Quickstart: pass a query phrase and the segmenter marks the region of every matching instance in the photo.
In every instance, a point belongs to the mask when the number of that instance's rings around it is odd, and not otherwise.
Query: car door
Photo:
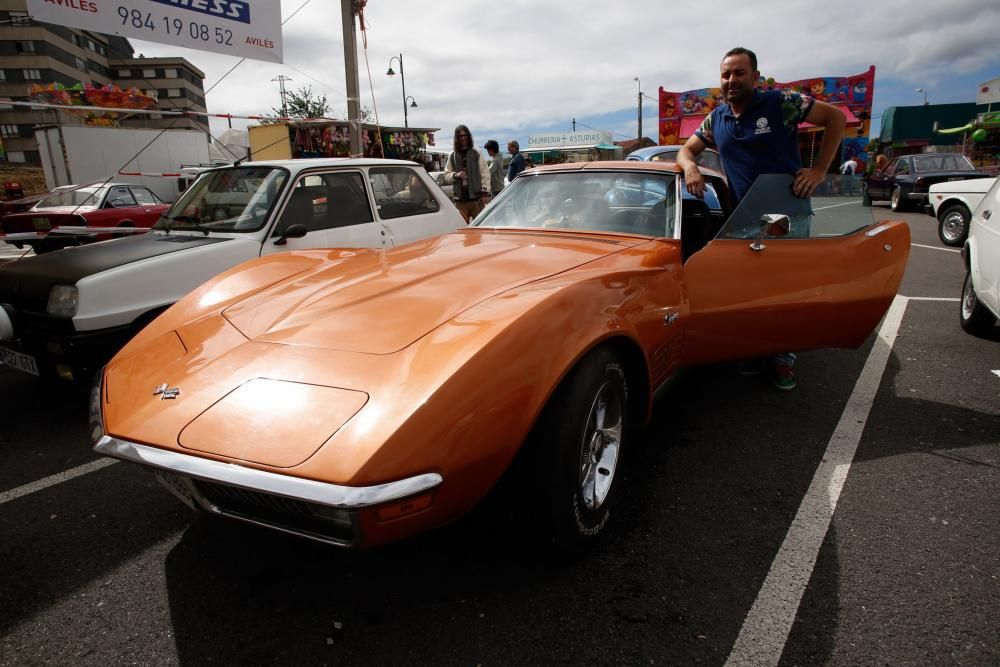
[[[386,230],[391,244],[398,245],[452,231],[465,225],[456,210],[441,197],[441,190],[431,182],[424,169],[398,166],[368,168],[368,178],[378,218]]]
[[[972,216],[970,233],[974,238],[974,244],[970,244],[974,255],[971,259],[973,273],[973,285],[981,302],[994,313],[1000,313],[1000,179],[997,179]]]
[[[381,248],[389,246],[389,242],[383,226],[374,219],[365,184],[365,178],[361,170],[314,170],[299,175],[286,197],[276,223],[267,241],[263,245],[261,255],[291,250],[340,247],[351,248]],[[282,238],[284,231],[293,225],[304,225],[307,234],[299,238]]]
[[[779,353],[827,347],[858,347],[873,330],[895,295],[908,259],[910,243],[908,226],[899,222],[872,225],[870,211],[857,200],[844,202],[842,197],[810,200],[791,195],[792,175],[763,175],[756,182],[715,239],[690,257],[682,270],[689,308],[681,363],[692,364],[757,357]],[[763,214],[787,215],[788,234],[766,234],[758,245]]]
[[[872,199],[883,200],[888,199],[893,175],[901,160],[900,158],[896,158],[888,164],[886,168],[881,171],[874,172],[871,177],[869,183],[869,192]]]
[[[117,226],[125,222],[127,227],[137,225],[146,218],[146,211],[137,201],[128,186],[122,185],[116,185],[109,188],[103,209],[104,214],[102,225]]]
[[[161,214],[165,209],[164,204],[152,191],[145,187],[137,186],[130,186],[131,193],[141,210],[136,216],[135,221],[137,226],[148,227],[155,223]]]

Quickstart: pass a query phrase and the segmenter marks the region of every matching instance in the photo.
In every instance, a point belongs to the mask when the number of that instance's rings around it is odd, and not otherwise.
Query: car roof
[[[681,167],[674,162],[662,161],[653,162],[630,160],[621,160],[619,161],[599,161],[537,166],[522,173],[539,172],[560,172],[585,170],[590,171],[652,172],[665,172],[673,174],[683,173]],[[723,178],[722,174],[714,170],[699,165],[699,170],[704,174]]]
[[[390,159],[360,158],[304,158],[300,159],[292,159],[240,162],[239,167],[282,167],[294,172],[300,171],[312,168],[318,168],[334,166],[396,166],[421,167],[421,165],[413,161]]]
[[[633,157],[645,160],[650,156],[666,152],[673,152],[678,151],[684,146],[679,143],[674,145],[660,145],[642,148],[629,153],[628,157]],[[708,152],[719,153],[714,149],[706,147],[704,150]]]

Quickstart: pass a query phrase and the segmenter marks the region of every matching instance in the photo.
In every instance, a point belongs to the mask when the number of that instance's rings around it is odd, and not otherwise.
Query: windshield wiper
[[[202,231],[206,237],[210,231],[201,225],[201,218],[196,216],[183,215],[169,216],[165,214],[161,216],[172,222],[188,222],[192,223],[197,231]],[[173,226],[172,223],[171,225],[164,225],[164,228],[168,235]]]

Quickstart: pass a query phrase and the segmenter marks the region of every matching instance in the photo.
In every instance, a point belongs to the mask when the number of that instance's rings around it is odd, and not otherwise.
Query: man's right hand
[[[685,177],[686,187],[689,193],[699,199],[703,199],[706,189],[706,184],[702,175],[696,166],[695,167],[686,169],[684,173]]]

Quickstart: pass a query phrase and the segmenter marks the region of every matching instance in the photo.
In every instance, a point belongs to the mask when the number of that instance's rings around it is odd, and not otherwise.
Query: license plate
[[[38,368],[34,357],[0,346],[0,362],[21,371],[29,373],[38,376],[39,374]]]
[[[48,218],[44,217],[32,217],[32,221],[35,231],[48,231],[52,229],[52,226]]]
[[[188,486],[188,480],[168,471],[160,470],[156,470],[154,473],[156,480],[179,499],[192,509],[197,511],[198,507],[189,487]]]

